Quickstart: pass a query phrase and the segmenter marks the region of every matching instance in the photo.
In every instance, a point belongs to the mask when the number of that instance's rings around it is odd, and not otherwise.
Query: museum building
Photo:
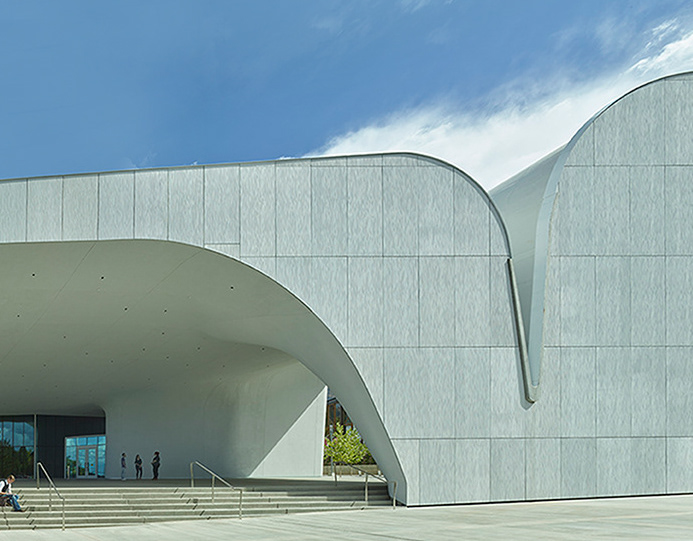
[[[597,113],[567,144],[488,193],[462,170],[435,158],[406,152],[168,168],[5,180],[0,186],[0,379],[9,383],[0,397],[2,440],[0,468],[30,476],[38,459],[57,477],[119,477],[119,455],[148,457],[160,450],[163,477],[185,478],[191,461],[198,460],[226,477],[321,476],[327,385],[348,412],[402,504],[417,505],[693,492],[693,397],[693,130],[693,74],[679,74],[644,84]]]

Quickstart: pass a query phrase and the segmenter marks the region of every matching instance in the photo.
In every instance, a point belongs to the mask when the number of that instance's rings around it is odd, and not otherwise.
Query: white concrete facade
[[[0,181],[0,283],[3,299],[0,375],[23,383],[0,401],[3,413],[106,413],[110,476],[116,476],[119,454],[162,452],[162,476],[184,476],[190,460],[200,460],[227,476],[317,475],[320,469],[326,383],[330,386],[359,428],[385,475],[398,483],[397,498],[409,505],[687,492],[693,490],[693,424],[691,420],[693,253],[693,138],[687,135],[693,111],[693,77],[684,75],[651,83],[627,95],[591,120],[568,145],[488,194],[463,172],[436,159],[410,154],[370,155],[108,173]],[[513,302],[512,249],[524,325]],[[81,377],[71,390],[65,368]]]

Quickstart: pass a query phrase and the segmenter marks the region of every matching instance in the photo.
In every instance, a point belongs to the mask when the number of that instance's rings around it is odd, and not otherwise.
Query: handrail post
[[[241,487],[239,490],[239,520],[243,519],[242,518],[242,506],[243,494],[243,490]]]
[[[367,506],[368,504],[368,472],[366,472],[365,475],[365,502]]]
[[[49,486],[49,511],[52,511],[52,487]]]
[[[215,476],[212,476],[211,489],[212,500],[212,504],[214,504],[215,498]]]
[[[194,488],[194,474],[193,470],[194,462],[191,462],[190,465],[190,472],[191,484],[191,488]]]
[[[393,510],[397,509],[396,508],[396,500],[397,484],[397,480],[393,481],[394,485],[393,496]]]
[[[62,504],[62,529],[64,532],[65,528],[65,501],[63,497]]]

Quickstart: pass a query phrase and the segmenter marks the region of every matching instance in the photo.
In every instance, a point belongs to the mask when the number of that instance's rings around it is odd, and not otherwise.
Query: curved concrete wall
[[[693,116],[693,76],[685,74],[655,81],[634,90],[595,116],[558,155],[551,158],[554,167],[538,172],[529,170],[517,175],[512,182],[545,187],[536,229],[531,317],[530,346],[535,378],[541,365],[541,398],[535,407],[548,412],[541,431],[545,490],[536,497],[572,497],[689,492],[693,489],[690,461],[693,425],[688,414],[693,377],[691,320],[691,277],[693,246],[691,219],[693,146],[690,135],[690,121]],[[523,212],[509,196],[511,183],[494,190],[493,196],[503,213]]]
[[[343,360],[332,346],[316,347],[324,359],[295,342],[267,343],[299,359],[335,391],[365,436],[385,474],[399,482],[398,498],[411,505],[513,498],[502,479],[491,474],[515,465],[516,448],[508,436],[518,435],[517,415],[521,407],[519,364],[507,270],[508,247],[502,223],[485,193],[463,173],[438,161],[414,155],[379,155],[369,156],[182,168],[0,182],[0,242],[130,239],[154,239],[179,242],[220,252],[255,267],[293,293],[321,319],[343,348]],[[126,437],[128,419],[151,403],[107,404],[110,428]]]

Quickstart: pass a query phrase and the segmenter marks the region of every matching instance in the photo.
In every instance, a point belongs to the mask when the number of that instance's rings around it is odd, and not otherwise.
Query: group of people
[[[153,480],[158,480],[158,474],[161,461],[159,451],[155,451],[151,462],[153,475]],[[143,470],[142,465],[143,461],[138,453],[135,458],[134,463],[136,474],[136,479],[142,479]],[[126,477],[127,462],[126,461],[126,453],[122,453],[121,460],[121,480],[125,481]]]

